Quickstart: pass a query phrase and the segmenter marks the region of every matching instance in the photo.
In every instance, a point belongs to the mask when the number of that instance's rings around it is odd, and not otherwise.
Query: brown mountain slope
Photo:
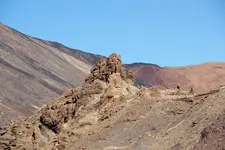
[[[183,67],[161,67],[154,65],[143,65],[132,67],[131,68],[134,72],[135,76],[137,79],[143,81],[139,84],[142,85],[149,86],[153,85],[162,84],[166,86],[167,87],[173,88],[177,86],[178,85],[184,90],[190,90],[192,87],[196,93],[200,93],[209,92],[210,90],[217,89],[222,85],[225,84],[225,63],[213,62],[209,62],[211,63],[206,63],[198,65],[187,66]]]
[[[96,61],[97,61],[104,56],[95,55],[78,50],[68,48],[59,43],[47,41],[31,37],[19,32],[0,23],[0,124],[6,122],[10,119],[14,119],[29,115],[54,98],[66,88],[79,86],[87,76],[90,69]],[[167,87],[175,87],[179,84],[182,90],[188,90],[192,87],[196,93],[206,92],[216,88],[225,83],[224,70],[225,63],[208,63],[200,65],[181,67],[161,67],[155,64],[137,63],[125,65],[127,69],[133,69],[135,77],[134,84],[149,87],[161,84]]]
[[[77,50],[73,50],[57,43],[42,40],[30,37],[0,23],[0,123],[7,122],[10,118],[12,119],[24,116],[30,115],[37,110],[44,104],[50,101],[59,94],[62,94],[64,89],[71,87],[75,87],[81,84],[88,74],[92,64],[102,57]]]
[[[133,76],[131,72],[126,72],[119,56],[113,53],[108,59],[101,59],[92,70],[85,83],[79,88],[67,90],[62,96],[52,103],[47,105],[34,114],[33,116],[13,124],[8,128],[0,128],[0,147],[3,149],[12,149],[65,150],[148,150],[182,150],[201,149],[205,147],[203,140],[208,141],[207,147],[217,150],[225,148],[223,144],[214,144],[217,140],[224,141],[223,133],[219,134],[220,128],[217,133],[217,127],[222,127],[225,104],[225,89],[221,89],[200,95],[194,95],[190,93],[176,89],[168,89],[162,86],[147,88],[139,88],[132,86]],[[216,119],[222,117],[221,119]]]

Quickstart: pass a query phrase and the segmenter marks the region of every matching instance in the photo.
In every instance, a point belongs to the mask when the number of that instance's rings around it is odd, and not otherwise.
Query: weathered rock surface
[[[112,57],[106,65],[106,59],[102,59],[96,67],[92,69],[92,73],[87,80],[86,78],[88,75],[91,68],[100,58],[104,58],[103,56],[86,53],[82,51],[69,48],[59,43],[47,41],[31,37],[15,30],[0,23],[0,125],[7,123],[7,124],[14,120],[29,116],[39,109],[45,104],[50,102],[58,95],[62,93],[65,89],[80,86],[84,81],[85,78],[86,82],[91,82],[96,79],[103,81],[107,80],[112,71],[120,73],[122,78],[125,78],[127,83],[138,85],[149,87],[162,84],[169,88],[173,88],[180,84],[181,89],[189,91],[192,89],[197,93],[204,93],[214,89],[216,89],[225,84],[225,63],[208,63],[184,67],[161,67],[157,65],[141,63],[127,64],[126,67],[127,70],[131,69],[132,71],[127,74],[124,74],[124,65],[121,65],[120,58],[116,56]],[[98,66],[104,66],[108,69],[99,70]]]
[[[138,150],[153,150],[166,149],[170,150],[179,149],[184,150],[202,148],[202,140],[210,137],[211,131],[218,133],[214,128],[209,126],[216,122],[218,117],[224,114],[225,102],[225,90],[221,89],[210,93],[199,95],[193,95],[192,93],[176,89],[168,89],[163,86],[158,86],[150,88],[136,87],[131,84],[133,73],[125,71],[119,55],[113,54],[108,57],[110,58],[100,60],[93,68],[90,75],[82,86],[78,88],[73,88],[66,90],[62,96],[52,103],[48,104],[38,111],[32,116],[21,121],[15,122],[9,127],[0,129],[0,145],[2,149],[15,149],[60,150],[85,150]],[[210,145],[212,149],[218,149],[214,145]]]
[[[90,76],[84,81],[90,83],[97,79],[107,82],[109,82],[109,76],[113,74],[114,73],[119,73],[123,79],[125,79],[127,75],[126,76],[126,71],[125,67],[122,63],[121,58],[119,55],[115,54],[111,54],[108,59],[103,58],[98,62],[97,63],[91,71],[91,72]]]

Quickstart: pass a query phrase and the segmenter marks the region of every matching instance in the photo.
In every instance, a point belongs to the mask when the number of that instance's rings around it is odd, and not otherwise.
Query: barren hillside
[[[149,88],[140,87],[140,88],[133,86],[134,76],[131,70],[127,72],[118,55],[112,54],[106,59],[102,59],[92,68],[91,73],[85,80],[83,86],[66,90],[64,94],[53,102],[45,106],[30,117],[18,122],[14,123],[9,127],[0,129],[0,145],[2,149],[33,149],[44,150],[48,149],[61,150],[116,150],[159,150],[163,149],[174,150],[182,150],[201,149],[205,147],[209,149],[225,149],[224,144],[219,142],[224,140],[223,133],[218,132],[223,131],[222,126],[225,104],[225,92],[224,88],[219,89],[208,93],[199,95],[176,89],[168,89],[163,86],[157,86]]]
[[[30,37],[0,23],[0,123],[8,122],[9,118],[13,119],[24,116],[30,115],[37,110],[44,104],[50,101],[58,95],[63,93],[64,89],[81,85],[88,74],[92,66],[92,64],[99,60],[100,56],[95,55],[76,50],[70,49],[60,44]]]
[[[141,81],[136,84],[143,85],[149,87],[153,85],[163,84],[167,87],[172,88],[176,87],[178,85],[184,90],[190,90],[192,87],[196,93],[201,93],[208,92],[211,90],[218,89],[220,86],[225,84],[225,63],[223,62],[209,62],[204,64],[179,67],[160,67],[156,65],[150,64],[143,64],[137,65],[130,67],[134,72],[136,79],[136,81]]]
[[[4,25],[0,23],[0,124],[7,123],[12,119],[12,120],[29,116],[38,110],[46,103],[50,102],[63,92],[66,88],[73,88],[81,85],[84,81],[90,71],[91,67],[101,58],[105,56],[96,55],[78,50],[69,48],[57,42],[52,42],[31,37]],[[155,64],[141,63],[135,63],[131,64],[126,64],[126,70],[132,69],[134,73],[134,85],[142,85],[145,87],[151,87],[155,85],[163,85],[169,88],[173,88],[179,85],[182,90],[186,90],[189,91],[192,87],[196,93],[204,93],[214,89],[218,89],[221,85],[225,84],[225,63],[208,63],[183,67],[161,67]]]

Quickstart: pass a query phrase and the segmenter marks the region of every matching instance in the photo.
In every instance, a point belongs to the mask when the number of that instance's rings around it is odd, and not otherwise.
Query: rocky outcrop
[[[64,94],[53,102],[44,106],[32,116],[21,121],[15,122],[7,128],[0,128],[0,149],[8,149],[55,150],[111,150],[115,149],[120,150],[135,150],[139,149],[144,150],[157,149],[176,149],[187,150],[192,149],[196,146],[202,148],[201,138],[204,142],[211,137],[212,133],[219,133],[214,127],[205,129],[215,121],[217,117],[224,113],[225,101],[225,89],[221,89],[204,95],[195,95],[187,91],[183,91],[180,89],[169,89],[163,86],[157,86],[149,88],[133,86],[133,73],[124,69],[120,56],[116,54],[112,54],[106,59],[101,59],[92,69],[91,74],[83,85],[77,88],[71,88],[65,91]]]
[[[130,72],[127,73],[121,60],[120,56],[116,54],[111,54],[108,59],[101,59],[93,68],[89,77],[85,80],[86,82],[80,87],[67,89],[61,97],[53,103],[45,106],[32,117],[16,123],[12,125],[11,130],[7,131],[7,136],[10,136],[10,140],[1,141],[0,137],[0,144],[2,141],[2,146],[6,147],[7,146],[11,148],[15,147],[18,148],[33,149],[35,148],[40,149],[41,146],[44,149],[52,147],[60,149],[64,149],[61,143],[60,146],[55,145],[54,141],[60,142],[60,139],[56,140],[55,138],[61,135],[68,136],[65,130],[65,126],[69,124],[76,124],[73,128],[80,128],[80,126],[86,126],[86,124],[90,125],[99,121],[102,121],[116,113],[117,105],[113,106],[109,105],[109,100],[115,102],[115,100],[126,99],[135,95],[137,88],[132,86],[133,74]],[[83,123],[79,121],[90,112],[95,111],[97,115],[97,119],[93,122],[88,121]],[[5,131],[2,135],[3,138],[6,133]],[[54,145],[48,145],[46,142],[50,143]],[[76,134],[71,131],[69,134]],[[27,143],[23,143],[23,141],[27,141]]]
[[[107,59],[102,59],[98,62],[96,64],[91,71],[91,75],[85,80],[86,83],[80,88],[73,89],[69,89],[65,91],[64,96],[65,98],[70,97],[68,100],[60,101],[52,105],[48,105],[43,109],[43,113],[40,117],[40,122],[56,133],[59,133],[62,125],[68,122],[68,120],[76,118],[78,109],[82,106],[88,105],[90,98],[94,95],[101,94],[104,99],[120,96],[123,94],[130,94],[125,92],[128,90],[122,91],[128,85],[123,81],[133,80],[133,74],[130,72],[127,73],[119,55],[115,54],[111,54]],[[121,86],[123,84],[124,88],[121,88],[121,90],[118,90],[114,87],[117,85]],[[133,85],[130,81],[129,84]]]
[[[44,105],[52,101],[57,95],[62,94],[65,89],[79,86],[85,81],[90,83],[96,79],[106,82],[108,83],[109,75],[113,73],[120,73],[122,78],[126,80],[126,82],[130,84],[134,83],[135,86],[141,86],[150,87],[163,84],[167,87],[172,88],[176,87],[179,83],[181,89],[196,93],[205,93],[211,90],[219,88],[219,86],[225,83],[225,63],[207,63],[199,65],[180,67],[161,67],[154,64],[142,63],[126,64],[126,70],[133,70],[127,74],[124,70],[125,65],[121,64],[121,60],[120,56],[113,54],[109,59],[102,56],[84,52],[76,49],[69,48],[59,43],[43,40],[26,35],[1,23],[0,24],[0,70],[5,70],[0,72],[0,125],[7,124],[12,120],[22,119],[26,116],[30,116]],[[92,74],[86,79],[91,68],[100,58],[104,58],[92,70]],[[107,69],[102,69],[104,65]]]
[[[104,58],[100,59],[100,61],[96,63],[96,65],[92,68],[90,76],[85,80],[85,82],[90,83],[97,79],[107,82],[109,82],[109,76],[113,74],[114,73],[119,73],[123,80],[124,79],[129,79],[134,80],[134,75],[133,75],[130,70],[128,75],[127,71],[126,73],[125,65],[123,65],[121,59],[120,55],[113,53],[106,59]],[[130,78],[127,78],[128,77]]]

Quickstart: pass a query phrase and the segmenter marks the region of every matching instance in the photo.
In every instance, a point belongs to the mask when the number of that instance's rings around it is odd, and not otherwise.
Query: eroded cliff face
[[[202,95],[198,95],[177,89],[168,89],[163,86],[158,86],[150,88],[138,87],[133,86],[133,73],[124,69],[120,56],[116,54],[111,54],[108,58],[99,60],[93,68],[90,75],[86,79],[84,84],[77,88],[72,88],[65,91],[63,95],[50,104],[44,106],[32,116],[21,121],[15,122],[9,128],[0,128],[0,145],[2,149],[31,149],[44,150],[48,149],[53,150],[72,150],[76,149],[101,150],[112,150],[117,149],[121,150],[170,149],[193,149],[201,138],[201,134],[205,127],[213,123],[220,114],[222,114],[225,104],[225,90],[220,90]]]

